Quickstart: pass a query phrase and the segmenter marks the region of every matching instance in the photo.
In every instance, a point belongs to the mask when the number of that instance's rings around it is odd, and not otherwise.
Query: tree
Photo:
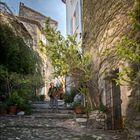
[[[60,34],[60,32],[52,28],[51,27],[49,23],[49,19],[47,19],[46,24],[45,34],[48,42],[47,46],[42,43],[44,42],[40,42],[40,46],[46,48],[47,55],[49,56],[54,69],[54,76],[72,75],[73,79],[72,83],[73,82],[77,85],[79,86],[80,84],[84,85],[81,89],[91,106],[92,108],[92,102],[90,97],[89,96],[89,92],[87,87],[91,85],[90,80],[91,82],[92,76],[91,55],[88,53],[83,53],[82,50],[81,43],[76,41],[76,34],[72,36],[68,36],[67,39],[63,39],[65,38]]]

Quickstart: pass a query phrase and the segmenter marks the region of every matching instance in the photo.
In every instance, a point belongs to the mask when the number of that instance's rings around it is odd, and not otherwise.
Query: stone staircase
[[[34,109],[35,108],[39,108],[44,109],[49,109],[50,108],[49,105],[49,101],[35,101],[35,103],[34,101],[32,105]],[[61,109],[65,108],[65,104],[63,100],[58,100],[58,108]]]
[[[38,118],[59,119],[67,119],[86,118],[86,114],[77,114],[72,110],[74,109],[65,107],[64,101],[62,100],[58,100],[58,109],[50,109],[49,105],[49,101],[39,102],[35,102],[32,104],[33,110],[33,116]]]

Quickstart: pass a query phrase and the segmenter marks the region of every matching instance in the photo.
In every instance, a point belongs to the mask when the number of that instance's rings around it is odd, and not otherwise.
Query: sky
[[[5,2],[12,11],[14,13],[17,15],[18,15],[19,9],[19,4],[20,2],[24,3],[24,5],[33,9],[45,15],[46,16],[50,17],[58,22],[58,30],[60,30],[62,35],[65,37],[66,37],[66,9],[65,4],[61,1],[63,0],[0,0],[0,1]]]

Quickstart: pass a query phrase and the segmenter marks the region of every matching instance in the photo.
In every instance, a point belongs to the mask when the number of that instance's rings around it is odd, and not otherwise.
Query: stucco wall
[[[81,40],[82,26],[82,22],[81,24],[82,16],[81,18],[82,13],[81,0],[66,0],[66,4],[65,2],[66,6],[66,27],[67,35],[72,35],[76,32],[78,36],[77,37],[77,41],[80,41]],[[74,15],[74,14],[77,10],[78,12],[78,18],[77,16],[78,20],[78,27],[77,25],[73,31],[72,33],[72,19]]]

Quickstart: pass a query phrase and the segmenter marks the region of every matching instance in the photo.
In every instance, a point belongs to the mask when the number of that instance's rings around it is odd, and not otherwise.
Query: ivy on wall
[[[122,81],[124,81],[128,83],[131,88],[133,87],[137,88],[140,87],[140,2],[139,0],[135,0],[134,8],[133,9],[130,13],[129,15],[131,19],[132,23],[131,30],[126,34],[117,42],[115,47],[108,49],[106,49],[102,52],[100,54],[101,57],[105,57],[108,62],[113,65],[120,64],[120,62],[124,62],[122,63],[121,64],[122,69],[118,74],[118,78],[114,80],[116,80],[117,84],[122,84]],[[126,77],[127,74],[127,79]]]

